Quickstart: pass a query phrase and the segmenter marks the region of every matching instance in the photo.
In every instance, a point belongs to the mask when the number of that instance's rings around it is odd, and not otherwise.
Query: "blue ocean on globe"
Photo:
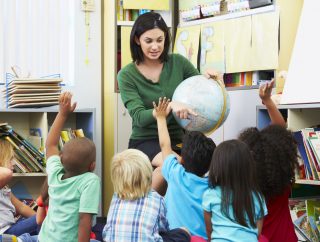
[[[222,125],[229,115],[230,109],[230,99],[228,93],[223,85],[219,85],[219,83],[202,75],[196,75],[185,80],[176,88],[171,101],[182,103],[190,107],[198,115],[189,115],[187,119],[180,119],[173,113],[176,120],[180,126],[189,131],[199,131],[207,134],[212,132]]]

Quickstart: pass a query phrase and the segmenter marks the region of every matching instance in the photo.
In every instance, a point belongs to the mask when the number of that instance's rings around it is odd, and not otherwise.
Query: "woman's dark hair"
[[[159,58],[162,62],[167,61],[169,48],[171,41],[171,36],[168,28],[165,22],[160,14],[153,12],[148,12],[139,16],[136,20],[131,31],[130,40],[130,45],[132,60],[138,64],[144,61],[144,55],[142,51],[141,46],[136,43],[136,38],[138,38],[139,39],[142,34],[147,31],[156,28],[158,28],[164,32],[165,38],[164,45],[164,49],[160,57]]]
[[[49,202],[48,185],[48,179],[46,178],[41,188],[41,192],[40,195],[42,199],[44,206],[48,206]]]
[[[183,165],[186,171],[194,174],[201,177],[208,172],[211,161],[212,155],[216,146],[212,139],[207,137],[199,131],[193,131],[187,132],[184,136],[182,146],[181,154],[183,161]]]
[[[230,219],[232,219],[228,211],[233,211],[233,215],[234,219],[237,223],[246,227],[256,227],[256,218],[262,218],[264,214],[262,198],[257,184],[255,162],[254,162],[249,149],[245,143],[238,140],[231,140],[220,143],[214,151],[209,173],[209,186],[213,188],[217,186],[221,186],[221,210],[224,215]],[[256,214],[255,209],[255,200],[257,200],[261,209],[260,214]],[[247,223],[247,219],[249,219],[249,224]]]
[[[295,174],[295,170],[298,169],[298,160],[297,145],[292,133],[292,132],[281,126],[275,125],[271,125],[260,131],[256,128],[249,128],[245,130],[240,134],[239,139],[247,144],[252,152],[256,165],[259,186],[264,196],[268,199],[281,194],[294,182]]]

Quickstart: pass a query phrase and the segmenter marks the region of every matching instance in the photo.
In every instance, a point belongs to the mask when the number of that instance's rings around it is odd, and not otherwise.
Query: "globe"
[[[230,98],[224,86],[218,82],[211,79],[209,79],[202,75],[196,75],[185,80],[177,87],[173,95],[172,100],[186,105],[194,111],[198,115],[189,115],[187,119],[180,119],[174,112],[173,114],[179,125],[186,130],[191,131],[199,131],[206,134],[210,134],[224,123],[228,116],[230,111]]]

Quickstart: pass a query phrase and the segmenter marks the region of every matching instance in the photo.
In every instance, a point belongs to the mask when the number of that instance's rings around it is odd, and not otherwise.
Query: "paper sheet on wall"
[[[320,1],[312,0],[304,0],[304,4],[301,15],[297,33],[286,80],[281,100],[281,104],[308,103],[316,103],[320,102],[320,83],[319,76],[317,73],[319,69],[319,61],[317,61],[320,55],[320,39],[319,30],[315,25],[320,22]]]
[[[132,27],[124,26],[122,26],[121,29],[121,68],[132,62],[130,47],[130,35]]]
[[[178,28],[177,29],[176,37],[174,47],[174,53],[178,53],[184,56],[185,57],[197,68],[197,61],[199,46],[200,31],[200,27],[201,26],[198,25],[194,26]]]
[[[279,48],[278,44],[279,22],[279,10],[274,12],[254,15],[252,17],[252,70],[269,70],[278,68],[278,52]]]
[[[215,22],[207,24],[201,26],[201,32],[200,39],[201,43],[200,56],[200,72],[202,73],[209,68],[225,73],[226,70],[225,65],[224,37],[224,30],[225,20],[220,22]]]
[[[228,73],[243,72],[252,70],[252,59],[251,36],[251,18],[250,16],[244,17],[236,19],[230,19],[225,22],[225,36],[226,68],[226,72]]]
[[[170,0],[123,0],[123,8],[126,9],[141,9],[160,10],[169,10],[170,8]]]

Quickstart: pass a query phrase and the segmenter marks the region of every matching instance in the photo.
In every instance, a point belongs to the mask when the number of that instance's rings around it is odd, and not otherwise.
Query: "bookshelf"
[[[22,109],[0,109],[0,121],[8,123],[8,125],[12,126],[15,131],[25,138],[28,137],[30,128],[35,128],[40,129],[44,143],[50,128],[58,111],[58,107],[51,107],[47,108],[32,109],[30,108]],[[85,136],[96,142],[95,126],[96,124],[96,116],[94,108],[90,108],[86,109],[78,109],[70,115],[64,127],[67,128],[77,129],[82,128],[84,132]],[[33,198],[37,198],[38,195],[43,182],[46,177],[46,173],[40,172],[32,173],[14,173],[12,181],[9,185],[11,186],[19,182],[23,183]],[[101,163],[101,161],[97,161],[97,163]]]

